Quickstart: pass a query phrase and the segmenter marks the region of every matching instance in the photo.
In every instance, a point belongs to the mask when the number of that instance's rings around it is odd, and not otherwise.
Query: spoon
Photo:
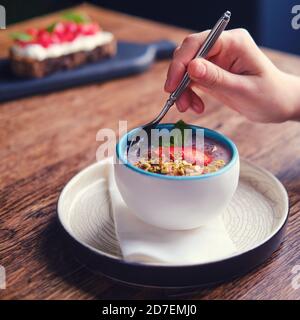
[[[186,71],[181,81],[177,87],[170,95],[161,111],[158,116],[148,123],[140,127],[141,130],[145,130],[149,140],[149,134],[153,128],[157,126],[182,93],[189,85],[191,80],[187,72]],[[210,32],[202,45],[196,54],[193,59],[200,57],[205,58],[210,50],[226,27],[230,19],[231,15],[231,11],[226,11],[217,22]],[[137,134],[135,139],[131,140],[129,148],[131,148],[135,144],[140,141],[140,137]]]

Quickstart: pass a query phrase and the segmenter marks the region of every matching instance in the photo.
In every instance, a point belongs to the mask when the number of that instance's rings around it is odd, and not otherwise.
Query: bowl
[[[239,178],[239,156],[238,151],[234,143],[224,135],[210,129],[205,128],[193,125],[188,126],[193,130],[202,129],[204,133],[204,137],[217,141],[227,148],[231,155],[230,161],[218,171],[196,176],[171,176],[153,173],[140,169],[129,162],[126,158],[126,154],[128,139],[136,134],[139,128],[134,129],[122,137],[119,141],[116,147],[116,158],[114,169],[116,183],[125,203],[135,216],[143,221],[154,226],[170,230],[183,230],[192,229],[208,223],[214,219],[223,212],[229,203],[237,187]],[[157,129],[166,129],[170,130],[174,128],[174,124],[160,124]]]

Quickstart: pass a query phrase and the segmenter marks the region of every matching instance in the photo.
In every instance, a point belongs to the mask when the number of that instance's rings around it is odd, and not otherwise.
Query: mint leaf
[[[190,128],[189,125],[186,124],[183,120],[179,120],[177,123],[176,122],[174,127],[180,129],[182,133],[183,135],[184,133],[184,129],[186,129]]]
[[[62,16],[64,19],[72,21],[76,23],[83,23],[88,22],[90,21],[89,17],[83,14],[81,14],[74,12],[65,12]]]
[[[16,40],[25,41],[25,42],[28,41],[32,40],[32,36],[26,33],[22,32],[15,32],[10,35],[12,39]]]
[[[185,134],[184,130],[189,128],[189,127],[183,120],[179,120],[175,125],[174,128],[179,129],[181,133],[181,135],[175,135],[173,140],[171,136],[171,145],[176,146],[183,146],[185,141]]]
[[[57,24],[56,22],[54,23],[53,23],[46,28],[46,30],[50,33],[52,33],[54,30]]]
[[[175,135],[170,137],[170,142],[164,142],[164,144],[161,138],[160,138],[159,142],[159,146],[162,147],[179,146],[183,146],[185,141],[185,134],[184,129],[188,129],[190,128],[183,120],[179,120],[176,124],[175,122],[174,129],[179,129],[181,134],[175,134]]]

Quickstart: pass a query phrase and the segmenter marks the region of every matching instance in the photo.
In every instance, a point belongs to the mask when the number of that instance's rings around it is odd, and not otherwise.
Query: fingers
[[[176,87],[185,73],[187,66],[196,54],[209,33],[209,30],[196,34],[192,34],[185,38],[181,46],[175,50],[173,60],[170,65],[167,76],[167,80],[165,84],[165,90],[168,92],[174,91]],[[221,49],[222,45],[222,41],[218,40],[210,52],[208,56],[212,56],[218,53]]]
[[[191,93],[191,98],[192,100],[191,107],[196,113],[200,114],[204,112],[205,106],[203,100],[196,94],[191,90],[189,89]]]
[[[224,31],[214,45],[206,57],[208,60],[212,61],[220,67],[233,73],[238,74],[243,74],[254,75],[258,74],[263,70],[270,67],[270,63],[255,43],[248,32],[244,29],[234,29],[232,30]],[[197,34],[190,35],[185,39],[180,47],[175,50],[173,59],[169,67],[165,88],[166,92],[170,92],[174,91],[182,78],[186,70],[188,65],[195,55],[205,40],[209,32],[208,30]]]
[[[179,111],[184,112],[190,107],[196,112],[201,113],[204,109],[204,105],[201,99],[191,88],[198,88],[211,95],[228,105],[237,99],[244,98],[251,92],[253,92],[253,78],[261,75],[264,71],[272,69],[271,63],[265,56],[257,46],[247,31],[243,29],[233,29],[235,30],[224,31],[214,45],[205,59],[201,58],[193,59],[199,49],[208,35],[209,31],[202,32],[198,34],[192,34],[185,39],[180,47],[175,50],[173,59],[169,67],[165,88],[166,92],[173,92],[180,82],[185,72],[187,71],[192,81],[190,86],[177,101],[177,106]]]
[[[190,92],[187,91],[189,90],[185,90],[181,95],[179,99],[176,101],[176,105],[179,112],[184,112],[189,108],[191,103]]]
[[[183,41],[181,45],[174,53],[174,60],[177,60],[181,62],[186,66],[193,58],[198,51],[204,41],[207,37],[209,30],[203,32],[195,34],[192,34],[186,37]]]
[[[167,76],[167,79],[164,88],[166,92],[171,92],[174,90],[181,80],[183,76],[186,71],[186,67],[181,61],[177,60],[173,60],[170,65],[169,68]]]
[[[204,59],[198,58],[191,61],[188,66],[188,72],[191,79],[193,80],[194,84],[207,89],[216,91],[228,94],[233,90],[237,89],[240,80],[240,76],[233,74]]]
[[[184,112],[189,108],[193,109],[195,112],[200,114],[201,113],[204,111],[204,104],[201,98],[194,93],[190,88],[187,88],[176,102],[177,107],[180,112]]]

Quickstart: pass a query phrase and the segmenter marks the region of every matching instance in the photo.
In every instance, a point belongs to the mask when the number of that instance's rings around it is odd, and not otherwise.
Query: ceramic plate
[[[221,282],[243,274],[257,266],[269,257],[280,245],[288,215],[288,199],[286,191],[280,182],[270,173],[244,160],[241,160],[241,170],[238,188],[230,204],[223,214],[224,223],[230,237],[238,249],[238,254],[203,264],[179,264],[181,265],[138,263],[128,262],[123,259],[115,232],[108,191],[105,182],[108,172],[109,159],[94,164],[86,168],[69,181],[61,193],[58,203],[58,216],[69,244],[78,258],[86,265],[95,271],[124,282],[157,287],[187,287],[207,285]]]

